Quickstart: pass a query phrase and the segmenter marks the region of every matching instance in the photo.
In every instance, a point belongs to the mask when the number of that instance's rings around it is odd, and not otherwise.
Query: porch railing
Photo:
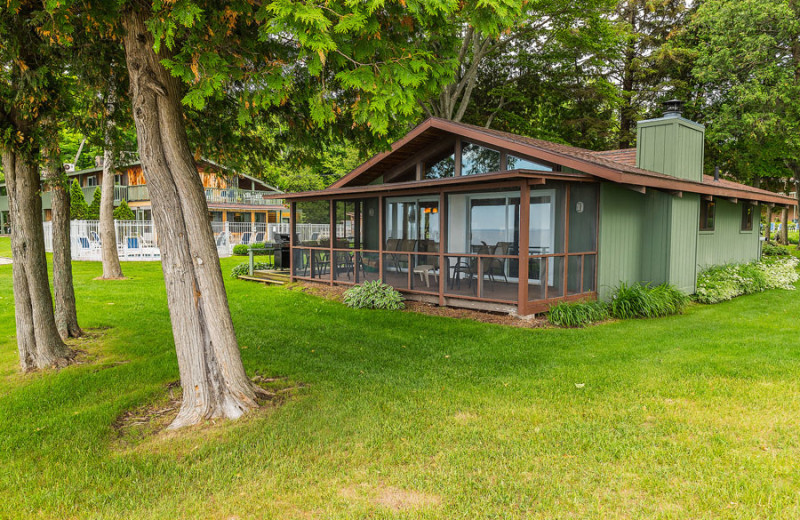
[[[259,191],[252,191],[235,188],[228,188],[224,189],[214,188],[206,188],[205,191],[206,198],[208,203],[221,204],[234,204],[260,206],[279,206],[283,205],[283,200],[274,197],[275,192]]]

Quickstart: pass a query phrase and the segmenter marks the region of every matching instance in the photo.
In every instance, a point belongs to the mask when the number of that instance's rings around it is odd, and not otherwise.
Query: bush
[[[113,214],[113,218],[116,220],[135,220],[135,215],[128,205],[125,199],[121,200],[121,201],[119,206],[114,209]]]
[[[231,278],[237,278],[240,276],[249,274],[249,263],[241,263],[233,268],[231,272]],[[254,263],[254,270],[262,270],[271,269],[272,265],[268,263]]]
[[[99,220],[100,209],[102,197],[100,188],[98,186],[93,193],[93,198],[91,203],[88,207],[86,217],[87,220]]]
[[[74,179],[70,186],[70,220],[86,220],[87,218],[89,208],[77,179]]]
[[[555,305],[550,308],[548,316],[549,321],[555,325],[563,327],[582,327],[592,323],[604,320],[610,317],[608,306],[605,302],[597,301],[573,302],[572,303],[562,302]]]
[[[690,299],[672,285],[664,284],[652,287],[648,284],[635,283],[630,285],[623,283],[618,287],[609,304],[610,313],[613,317],[621,319],[658,317],[681,313]]]
[[[794,283],[799,279],[796,267],[799,262],[797,258],[789,256],[779,256],[766,259],[762,261],[743,264],[731,264],[723,266],[715,266],[702,271],[698,276],[697,291],[694,297],[697,302],[710,304],[725,301],[741,295],[750,294],[770,289],[779,288],[791,290],[795,288]]]
[[[762,254],[765,256],[787,256],[790,254],[787,248],[776,243],[772,242],[764,242],[762,249]]]
[[[233,247],[232,254],[235,256],[248,256],[249,252],[249,246],[242,244],[238,244]]]
[[[353,286],[344,293],[344,304],[350,307],[361,309],[380,309],[397,310],[404,309],[403,296],[391,286],[382,282],[380,279],[376,281],[367,281],[360,285]]]

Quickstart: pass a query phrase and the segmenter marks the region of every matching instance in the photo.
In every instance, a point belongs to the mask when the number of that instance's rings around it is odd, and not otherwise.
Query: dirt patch
[[[174,381],[165,385],[164,392],[152,402],[121,414],[112,425],[117,435],[117,439],[122,446],[135,444],[164,432],[178,414],[182,400],[182,391],[179,381]],[[278,406],[296,394],[299,389],[306,385],[299,383],[293,383],[285,377],[268,377],[258,374],[251,379],[253,384],[259,409],[253,413]],[[191,430],[211,427],[227,421],[209,420]]]
[[[366,500],[375,505],[397,511],[415,510],[439,505],[442,502],[439,496],[412,490],[407,490],[389,486],[382,486],[374,488],[366,484],[362,484],[358,486],[350,486],[340,490],[340,495],[349,501],[362,500]]]
[[[464,309],[449,307],[441,307],[437,305],[422,302],[407,300],[405,303],[406,307],[404,312],[413,312],[435,316],[469,320],[524,328],[538,328],[551,326],[545,318],[536,317],[532,318],[528,317],[524,319],[505,313],[498,313],[468,309]],[[287,287],[288,290],[296,290],[328,300],[342,302],[344,293],[349,288],[345,286],[332,286],[324,284],[311,282],[298,282]]]

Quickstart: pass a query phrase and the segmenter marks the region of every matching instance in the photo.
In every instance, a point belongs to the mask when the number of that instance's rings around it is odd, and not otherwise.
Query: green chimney
[[[704,126],[681,117],[682,102],[675,100],[664,102],[665,110],[664,115],[660,118],[637,122],[637,167],[684,179],[702,181],[704,153]]]

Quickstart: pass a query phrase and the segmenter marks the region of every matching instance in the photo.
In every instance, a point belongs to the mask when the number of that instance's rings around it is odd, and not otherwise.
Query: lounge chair
[[[264,232],[257,232],[254,237],[253,241],[254,245],[256,243],[263,243],[265,234]]]
[[[249,245],[250,243],[251,238],[252,234],[251,232],[245,232],[241,234],[240,244],[243,245]]]

